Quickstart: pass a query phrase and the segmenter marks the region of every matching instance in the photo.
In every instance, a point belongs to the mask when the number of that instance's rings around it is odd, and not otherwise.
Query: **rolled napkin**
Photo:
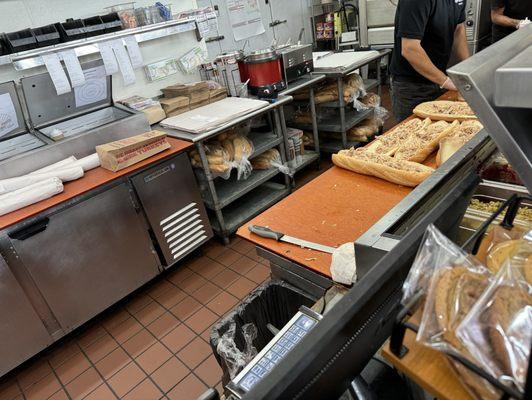
[[[0,216],[54,196],[56,194],[63,192],[64,188],[60,179],[56,177],[52,177],[35,183],[25,187],[3,195],[0,195]]]
[[[66,167],[71,165],[77,161],[76,157],[72,156],[70,156],[70,157],[52,164],[34,171],[28,174],[29,175],[39,174]]]
[[[97,153],[94,153],[90,155],[82,158],[73,163],[77,166],[81,166],[85,172],[100,166],[100,161],[99,157]]]
[[[3,194],[17,190],[54,177],[58,178],[63,182],[74,180],[84,176],[84,169],[80,166],[67,166],[63,168],[42,173],[27,175],[19,177],[0,180],[0,194]]]

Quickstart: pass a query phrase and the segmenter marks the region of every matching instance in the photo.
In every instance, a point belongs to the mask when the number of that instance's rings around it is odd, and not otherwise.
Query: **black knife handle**
[[[265,238],[269,238],[278,241],[285,235],[279,232],[276,232],[266,227],[255,225],[250,225],[248,228],[250,232]]]

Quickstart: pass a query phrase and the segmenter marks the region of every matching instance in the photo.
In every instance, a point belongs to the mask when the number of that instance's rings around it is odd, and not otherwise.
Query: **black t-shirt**
[[[527,17],[532,20],[532,0],[491,0],[491,8],[494,9],[504,8],[503,15],[513,19],[520,20],[527,18]],[[495,42],[514,32],[516,29],[512,27],[509,27],[492,24],[492,31],[493,41]]]
[[[394,50],[390,67],[391,74],[398,80],[406,80],[424,82],[430,82],[419,74],[401,54],[401,38],[420,39],[422,46],[435,66],[444,72],[449,62],[452,50],[456,26],[465,21],[465,0],[400,0],[397,9],[395,19],[395,37]]]

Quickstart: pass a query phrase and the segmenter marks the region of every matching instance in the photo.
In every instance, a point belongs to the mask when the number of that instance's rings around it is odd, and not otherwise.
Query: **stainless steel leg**
[[[196,146],[202,165],[205,176],[207,183],[208,190],[214,206],[214,212],[220,228],[224,242],[227,238],[227,234],[224,220],[222,212],[219,206],[219,201],[214,183],[214,179],[210,171],[210,170],[204,147],[203,142],[197,142]]]
[[[280,153],[283,164],[287,164],[288,154],[286,126],[284,117],[283,106],[278,109],[273,110],[274,119],[275,123],[275,128],[277,136],[283,135],[284,139],[280,144]],[[291,179],[288,175],[284,174],[285,184],[288,189],[291,185],[294,185],[293,178]]]
[[[310,105],[312,121],[314,144],[315,151],[320,155],[319,136],[317,122],[316,107],[315,102],[314,89],[315,88],[311,87],[309,88],[310,94]],[[318,157],[318,164],[319,166],[320,157]]]
[[[378,96],[380,97],[382,93],[381,71],[381,62],[382,58],[379,58],[377,61],[377,86]]]
[[[345,107],[345,103],[343,93],[343,78],[339,77],[337,81],[338,95],[339,104],[340,110],[340,117],[342,141],[342,146],[344,149],[347,148],[346,122]]]

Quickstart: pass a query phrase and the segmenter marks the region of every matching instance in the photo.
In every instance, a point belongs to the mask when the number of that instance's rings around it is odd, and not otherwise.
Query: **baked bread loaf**
[[[243,136],[238,136],[233,139],[234,153],[234,161],[239,162],[244,158],[248,158],[253,152],[253,146],[251,142],[247,138]]]
[[[377,94],[373,93],[367,93],[367,94],[359,99],[359,101],[367,107],[372,108],[380,106],[381,100],[380,98]]]
[[[333,154],[332,159],[334,164],[342,168],[366,175],[375,176],[393,183],[411,187],[416,186],[428,177],[434,170],[424,165],[408,161],[395,159],[389,156],[380,154],[362,149],[352,149],[348,150],[341,150],[338,154]]]
[[[273,148],[268,150],[260,155],[251,160],[252,168],[258,170],[263,170],[272,168],[272,163],[280,163],[282,162],[280,154],[277,149]]]
[[[441,100],[435,100],[437,101],[426,102],[422,103],[415,107],[413,111],[416,116],[423,118],[429,118],[434,121],[439,120],[450,121],[458,120],[460,121],[472,119],[477,119],[475,114],[466,102],[460,102]]]
[[[392,156],[394,155],[401,145],[410,135],[414,134],[418,131],[424,129],[431,124],[431,120],[429,119],[422,120],[418,118],[410,119],[404,123],[397,126],[391,131],[381,136],[365,147],[366,150],[385,155]]]
[[[462,122],[448,135],[439,142],[439,149],[436,158],[436,162],[438,166],[442,165],[447,160],[466,143],[483,128],[482,124],[476,120],[467,120]]]
[[[439,142],[454,130],[459,124],[458,120],[451,123],[444,121],[438,121],[427,126],[412,133],[399,147],[395,153],[395,158],[402,160],[406,160],[416,162],[422,162],[438,148]]]

